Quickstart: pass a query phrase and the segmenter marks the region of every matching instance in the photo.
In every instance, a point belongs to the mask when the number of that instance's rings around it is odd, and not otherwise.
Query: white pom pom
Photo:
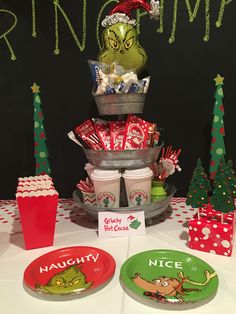
[[[155,19],[159,19],[158,18],[160,14],[160,10],[159,1],[157,0],[151,0],[150,3],[151,9],[149,13],[151,18]]]

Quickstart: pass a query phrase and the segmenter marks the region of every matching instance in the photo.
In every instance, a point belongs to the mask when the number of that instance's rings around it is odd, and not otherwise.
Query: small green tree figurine
[[[221,162],[218,166],[213,185],[214,186],[213,193],[211,199],[211,204],[213,205],[214,209],[222,213],[221,219],[222,223],[224,219],[224,213],[227,213],[234,210],[234,199],[231,191],[230,184],[226,176],[224,171],[225,167],[225,164]]]
[[[217,169],[217,171],[215,176],[215,180],[217,179],[218,181],[220,177],[223,179],[227,180],[227,167],[224,157],[222,157],[219,162]]]
[[[34,108],[34,132],[35,154],[36,163],[35,168],[35,173],[36,175],[43,174],[50,174],[50,168],[48,160],[48,152],[46,144],[46,135],[44,129],[43,121],[44,119],[41,107],[41,102],[39,88],[40,88],[35,82],[31,88],[34,95],[34,100],[33,104]]]
[[[235,172],[234,172],[232,160],[229,160],[226,165],[226,163],[224,158],[221,158],[218,168],[219,168],[217,176],[221,176],[225,179],[228,180],[229,186],[230,189],[233,197],[236,197],[236,181]]]
[[[209,168],[210,175],[210,179],[214,179],[218,165],[220,161],[220,160],[225,154],[224,136],[225,134],[223,117],[224,115],[223,96],[224,98],[223,89],[223,80],[225,79],[218,74],[216,78],[214,79],[215,81],[216,89],[214,99],[215,97],[215,101],[213,113],[212,136],[211,148],[210,155],[211,153],[210,170]]]
[[[208,191],[211,191],[211,186],[200,159],[198,159],[192,177],[189,187],[189,190],[187,194],[186,204],[191,206],[194,207],[198,207],[199,209],[198,213],[200,216],[200,212],[203,205],[208,204]]]
[[[227,165],[228,172],[227,173],[227,178],[229,182],[231,189],[233,197],[236,198],[236,178],[232,160],[228,160]]]

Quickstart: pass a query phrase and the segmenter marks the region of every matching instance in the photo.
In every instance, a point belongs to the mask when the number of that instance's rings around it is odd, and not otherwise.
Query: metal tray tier
[[[145,219],[149,219],[154,217],[162,213],[167,209],[172,198],[176,192],[177,190],[175,186],[173,185],[168,184],[167,187],[167,196],[166,198],[159,201],[150,203],[150,204],[140,206],[128,207],[110,208],[106,209],[99,207],[93,206],[83,203],[83,198],[82,194],[79,190],[75,190],[73,193],[73,198],[82,208],[89,216],[96,220],[98,220],[98,213],[101,211],[107,211],[123,213],[127,212],[131,212],[144,211],[145,213]]]
[[[94,95],[94,98],[100,115],[120,115],[134,113],[143,113],[143,109],[146,96],[146,93],[125,93],[123,94],[101,95]]]
[[[95,150],[83,148],[85,154],[89,162],[93,165],[97,167],[105,168],[109,169],[122,168],[133,168],[144,167],[157,160],[158,157],[163,146],[163,144],[158,146],[145,149],[133,150],[124,150],[120,151],[108,150]]]

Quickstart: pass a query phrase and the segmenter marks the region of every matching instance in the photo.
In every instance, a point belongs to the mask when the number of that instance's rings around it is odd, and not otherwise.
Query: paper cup
[[[115,208],[119,207],[120,189],[120,179],[121,175],[118,170],[108,170],[96,169],[91,173],[91,177],[93,181],[97,204],[97,206],[104,208]]]
[[[131,170],[126,170],[123,175],[123,176],[125,183],[126,192],[128,200],[128,205],[131,206],[140,206],[145,205],[150,203],[151,187],[151,181],[153,174],[152,170],[148,167],[143,168]]]
[[[84,204],[87,204],[92,206],[96,206],[96,198],[95,193],[91,193],[85,192],[82,191],[83,196],[83,200]]]
[[[90,179],[91,179],[91,173],[94,171],[95,167],[95,166],[89,163],[86,163],[84,169],[87,173]]]

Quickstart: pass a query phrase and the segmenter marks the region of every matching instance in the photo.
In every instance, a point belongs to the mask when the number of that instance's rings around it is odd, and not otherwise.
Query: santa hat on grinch
[[[105,18],[102,22],[102,26],[105,27],[115,24],[119,22],[129,24],[135,25],[136,24],[136,20],[131,18],[131,14],[132,10],[137,9],[143,9],[149,13],[151,19],[158,19],[159,15],[159,1],[157,0],[151,0],[149,4],[146,0],[120,0],[119,2]]]

